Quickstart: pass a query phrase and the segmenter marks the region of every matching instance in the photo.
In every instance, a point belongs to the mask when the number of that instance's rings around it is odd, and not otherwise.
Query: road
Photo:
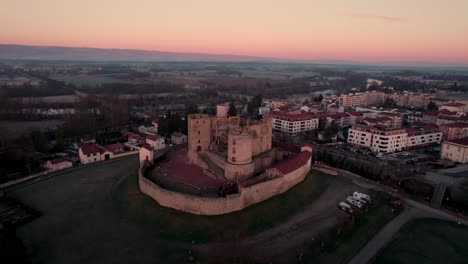
[[[340,170],[338,176],[350,179],[357,185],[363,187],[385,192],[389,193],[396,198],[398,198],[405,202],[406,206],[404,211],[390,222],[375,235],[358,254],[354,256],[349,263],[354,264],[368,263],[382,250],[388,245],[403,226],[410,221],[417,218],[436,218],[460,223],[468,226],[468,220],[457,216],[452,213],[442,209],[437,209],[423,203],[414,200],[401,193],[396,192],[392,189],[386,186],[379,184],[355,174]],[[329,167],[331,169],[335,168]]]

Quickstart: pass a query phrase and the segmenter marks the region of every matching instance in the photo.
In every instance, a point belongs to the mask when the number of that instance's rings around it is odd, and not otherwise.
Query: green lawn
[[[305,253],[303,258],[305,263],[348,263],[354,255],[356,255],[377,232],[386,224],[400,213],[400,210],[394,210],[384,202],[382,200],[377,206],[370,208],[367,212],[363,212],[355,218],[354,222],[350,219],[324,236],[326,241],[324,247],[322,248],[319,241],[309,246],[309,249]]]
[[[156,202],[138,190],[136,175],[123,182],[113,196],[116,209],[120,216],[138,224],[146,227],[166,239],[203,242],[218,240],[228,240],[254,234],[271,227],[276,223],[299,211],[303,207],[318,198],[321,194],[335,178],[330,175],[314,171],[307,176],[305,180],[285,193],[258,204],[252,206],[242,211],[220,216],[198,216],[159,206]]]
[[[305,181],[292,188],[289,192],[248,208],[240,212],[222,216],[198,216],[159,206],[156,202],[138,190],[136,173],[138,161],[136,155],[89,166],[63,173],[53,178],[22,187],[6,194],[41,212],[41,217],[18,228],[16,234],[23,244],[29,259],[33,263],[154,263],[155,259],[162,263],[184,263],[192,240],[198,243],[217,240],[226,240],[249,235],[265,230],[300,210],[320,196],[335,179],[333,176],[317,172],[309,174]],[[14,236],[5,237],[5,241],[13,241]],[[4,248],[0,247],[0,253]]]
[[[456,223],[433,219],[419,219],[410,223],[403,228],[401,232],[389,246],[376,258],[374,263],[382,264],[387,263],[395,264],[400,263],[468,263],[468,227]]]

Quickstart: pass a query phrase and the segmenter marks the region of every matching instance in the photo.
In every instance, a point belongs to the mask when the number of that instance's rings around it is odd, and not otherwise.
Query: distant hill
[[[239,62],[262,61],[274,61],[275,59],[264,58],[260,57],[222,54],[223,55],[199,53],[184,53],[146,50],[122,49],[104,49],[92,48],[70,47],[48,46],[32,46],[8,44],[0,44],[0,60],[60,60],[83,61],[228,61]]]

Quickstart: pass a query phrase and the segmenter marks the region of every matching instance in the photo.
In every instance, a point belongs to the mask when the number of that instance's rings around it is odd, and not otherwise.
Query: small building
[[[449,111],[459,113],[463,113],[465,109],[466,105],[464,103],[456,102],[451,102],[449,103],[443,104],[440,108],[440,110],[444,110],[444,109]]]
[[[145,140],[145,142],[151,146],[154,150],[157,150],[165,148],[166,145],[165,142],[164,138],[160,136],[156,135],[148,135]]]
[[[136,134],[131,134],[133,135],[129,135],[128,138],[128,142],[135,144],[143,142],[143,138],[140,136]]]
[[[187,136],[179,132],[173,132],[171,135],[171,142],[176,145],[183,144],[187,142]]]
[[[97,162],[101,160],[101,149],[98,145],[94,144],[90,144],[92,145],[87,145],[83,146],[78,150],[78,154],[80,159],[81,164],[87,164]]]
[[[61,157],[49,160],[48,160],[44,163],[44,167],[49,171],[56,171],[72,167],[73,165],[73,163],[65,157]]]
[[[100,152],[101,160],[108,160],[114,158],[114,154],[115,155],[125,152],[124,145],[120,143],[116,143],[114,144],[107,145],[103,147],[102,146]]]
[[[448,141],[444,141],[442,144],[440,156],[441,159],[445,159],[453,161],[453,162],[464,163],[468,162],[468,137]]]
[[[157,132],[157,126],[145,126],[141,125],[143,126],[138,127],[138,131],[141,133],[148,134],[156,134]]]

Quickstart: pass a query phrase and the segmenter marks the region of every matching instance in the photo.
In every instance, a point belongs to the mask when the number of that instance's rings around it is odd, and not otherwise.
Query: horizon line
[[[423,60],[394,60],[379,60],[373,61],[332,58],[300,59],[281,57],[269,57],[254,55],[246,55],[226,53],[213,53],[190,51],[173,51],[150,49],[128,48],[117,48],[111,47],[107,48],[99,47],[81,46],[39,45],[10,43],[0,43],[0,46],[17,46],[30,47],[53,48],[87,49],[104,50],[130,51],[153,52],[158,52],[180,54],[193,54],[200,55],[223,56],[241,57],[253,59],[259,59],[250,61],[251,62],[264,62],[279,63],[283,62],[296,63],[327,64],[350,65],[370,65],[393,66],[420,67],[463,67],[468,67],[468,63],[459,63],[435,61]],[[53,59],[0,59],[1,60],[23,60],[62,61],[93,61],[91,60],[83,60],[75,59],[71,60],[67,59],[63,60]],[[143,61],[141,60],[107,60],[110,61]],[[229,62],[229,60],[220,60],[220,62]],[[176,60],[164,60],[167,61],[178,61]],[[187,61],[198,61],[196,60],[184,60]],[[148,62],[153,61],[157,61],[155,60],[148,60]],[[99,61],[107,61],[105,60],[94,60]]]

